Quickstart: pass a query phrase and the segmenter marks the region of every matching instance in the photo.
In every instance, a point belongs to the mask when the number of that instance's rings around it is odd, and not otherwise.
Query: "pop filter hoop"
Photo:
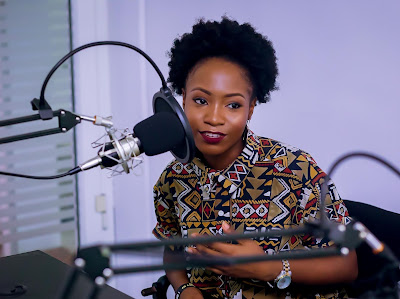
[[[183,163],[189,162],[193,159],[195,151],[195,147],[193,135],[191,127],[185,114],[181,107],[173,96],[170,89],[164,85],[160,90],[160,91],[155,94],[153,98],[153,110],[154,114],[161,112],[169,112],[175,114],[178,118],[184,130],[185,134],[185,140],[178,146],[171,150],[171,152],[177,160]]]

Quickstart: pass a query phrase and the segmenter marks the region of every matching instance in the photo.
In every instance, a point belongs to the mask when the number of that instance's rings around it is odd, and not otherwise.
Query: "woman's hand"
[[[196,248],[188,247],[188,252],[192,254],[219,257],[253,256],[256,255],[264,255],[265,253],[255,240],[244,239],[242,240],[238,240],[238,244],[230,244],[221,242],[217,242],[206,245],[196,245]],[[275,278],[277,274],[275,273],[266,276],[268,269],[266,262],[256,262],[254,263],[241,264],[226,266],[214,266],[207,268],[217,274],[221,274],[233,277],[258,279],[263,280],[267,280]],[[233,228],[228,223],[223,222],[222,227],[224,232],[230,234],[235,232]],[[192,234],[193,237],[200,236],[197,234]],[[279,266],[274,272],[279,271]],[[269,264],[272,262],[267,262]]]

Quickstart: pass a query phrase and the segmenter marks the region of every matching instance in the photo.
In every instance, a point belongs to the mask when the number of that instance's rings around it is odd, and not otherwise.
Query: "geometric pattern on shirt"
[[[206,289],[208,288],[219,287],[223,284],[222,280],[218,277],[213,276],[209,275],[211,271],[203,268],[193,268],[191,272],[191,277],[193,277],[193,281],[198,285]]]
[[[248,143],[247,143],[244,148],[242,152],[242,155],[238,157],[238,160],[248,168],[248,169],[252,167],[257,160],[258,162],[259,156],[259,155],[258,151],[254,151],[254,145],[258,145],[259,144],[255,143],[252,145]]]
[[[285,251],[289,250],[298,249],[302,246],[302,239],[297,236],[285,236],[281,238],[281,243],[279,251]]]
[[[239,231],[246,232],[295,227],[306,221],[312,221],[319,217],[320,184],[324,181],[325,174],[318,166],[310,155],[294,147],[288,146],[271,139],[256,136],[249,130],[245,148],[236,160],[225,171],[217,172],[209,168],[197,157],[190,163],[184,164],[176,160],[169,164],[154,187],[154,201],[157,223],[152,233],[159,238],[168,238],[178,234],[187,238],[193,233],[212,235],[222,234],[222,221],[228,221]],[[332,244],[327,238],[319,239],[311,235],[300,235],[291,237],[260,238],[256,240],[266,253],[272,254],[282,250],[300,249],[306,247],[328,247]],[[325,208],[329,219],[347,224],[350,220],[347,210],[339,196],[333,183],[329,182]],[[231,281],[226,281],[217,275],[203,273],[201,278],[194,274],[191,278],[192,283],[202,281],[223,281],[215,291],[216,295],[236,285]],[[210,187],[204,193],[202,189],[204,185]],[[212,287],[205,283],[202,287]]]
[[[214,199],[208,200],[204,200],[203,198],[202,203],[202,221],[207,221],[207,222],[216,220],[215,206],[216,202]]]
[[[177,164],[173,164],[172,166],[172,170],[177,174],[184,175],[191,174],[193,172],[193,168],[191,164],[185,164],[179,163]]]
[[[350,221],[349,215],[347,209],[342,202],[337,204],[327,205],[325,208],[326,211],[330,220],[333,220],[347,225]]]
[[[184,198],[192,191],[193,187],[192,185],[192,187],[186,182],[182,180],[178,179],[177,179],[173,182],[175,189],[175,193],[173,196],[177,198],[178,202],[181,203],[183,198]]]
[[[255,220],[250,227],[249,223],[244,227],[243,223],[237,227],[237,231],[243,232],[244,234],[251,233],[264,233],[270,230],[279,230],[283,228],[280,224],[275,224],[269,223],[269,225],[265,226],[261,223]],[[259,245],[263,248],[265,252],[269,254],[273,254],[278,251],[278,247],[281,242],[282,236],[276,236],[274,237],[260,237],[256,239]],[[237,221],[235,219],[235,224]]]
[[[276,180],[280,183],[278,183],[274,184],[278,187],[282,187],[281,191],[278,189],[280,192],[277,194],[272,193],[271,196],[272,200],[271,207],[274,203],[281,212],[279,214],[275,215],[273,215],[273,219],[271,216],[269,219],[272,223],[277,223],[281,221],[283,219],[289,214],[289,210],[288,209],[283,202],[283,201],[290,192],[290,189],[288,185],[283,179],[280,178]]]
[[[260,221],[267,219],[268,213],[268,209],[269,203],[264,204],[250,203],[240,202],[242,203],[234,203],[232,206],[232,217],[235,217],[239,219],[257,219]]]
[[[198,218],[196,218],[197,213],[191,213],[193,209],[193,208],[196,209],[200,206],[202,202],[200,196],[199,197],[197,193],[193,193],[188,196],[184,202],[180,202],[179,206],[180,210],[180,213],[181,217],[188,218],[188,220],[194,221],[198,221]],[[190,216],[188,215],[190,212],[191,214]]]
[[[237,185],[246,177],[249,171],[249,169],[243,164],[236,163],[232,165],[229,170],[226,171],[226,175],[227,175],[229,180],[230,180]]]

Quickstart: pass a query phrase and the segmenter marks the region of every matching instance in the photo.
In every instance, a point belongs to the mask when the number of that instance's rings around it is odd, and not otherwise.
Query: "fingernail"
[[[230,227],[230,226],[227,222],[223,221],[222,226],[222,227],[224,230],[228,230]]]

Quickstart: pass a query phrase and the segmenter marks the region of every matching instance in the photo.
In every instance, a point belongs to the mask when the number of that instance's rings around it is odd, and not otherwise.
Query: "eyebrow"
[[[197,88],[193,88],[191,91],[199,90],[207,94],[207,95],[211,95],[212,93],[209,91],[200,87],[195,87]],[[230,94],[226,94],[225,97],[230,97],[239,96],[245,98],[241,93],[232,93]]]

